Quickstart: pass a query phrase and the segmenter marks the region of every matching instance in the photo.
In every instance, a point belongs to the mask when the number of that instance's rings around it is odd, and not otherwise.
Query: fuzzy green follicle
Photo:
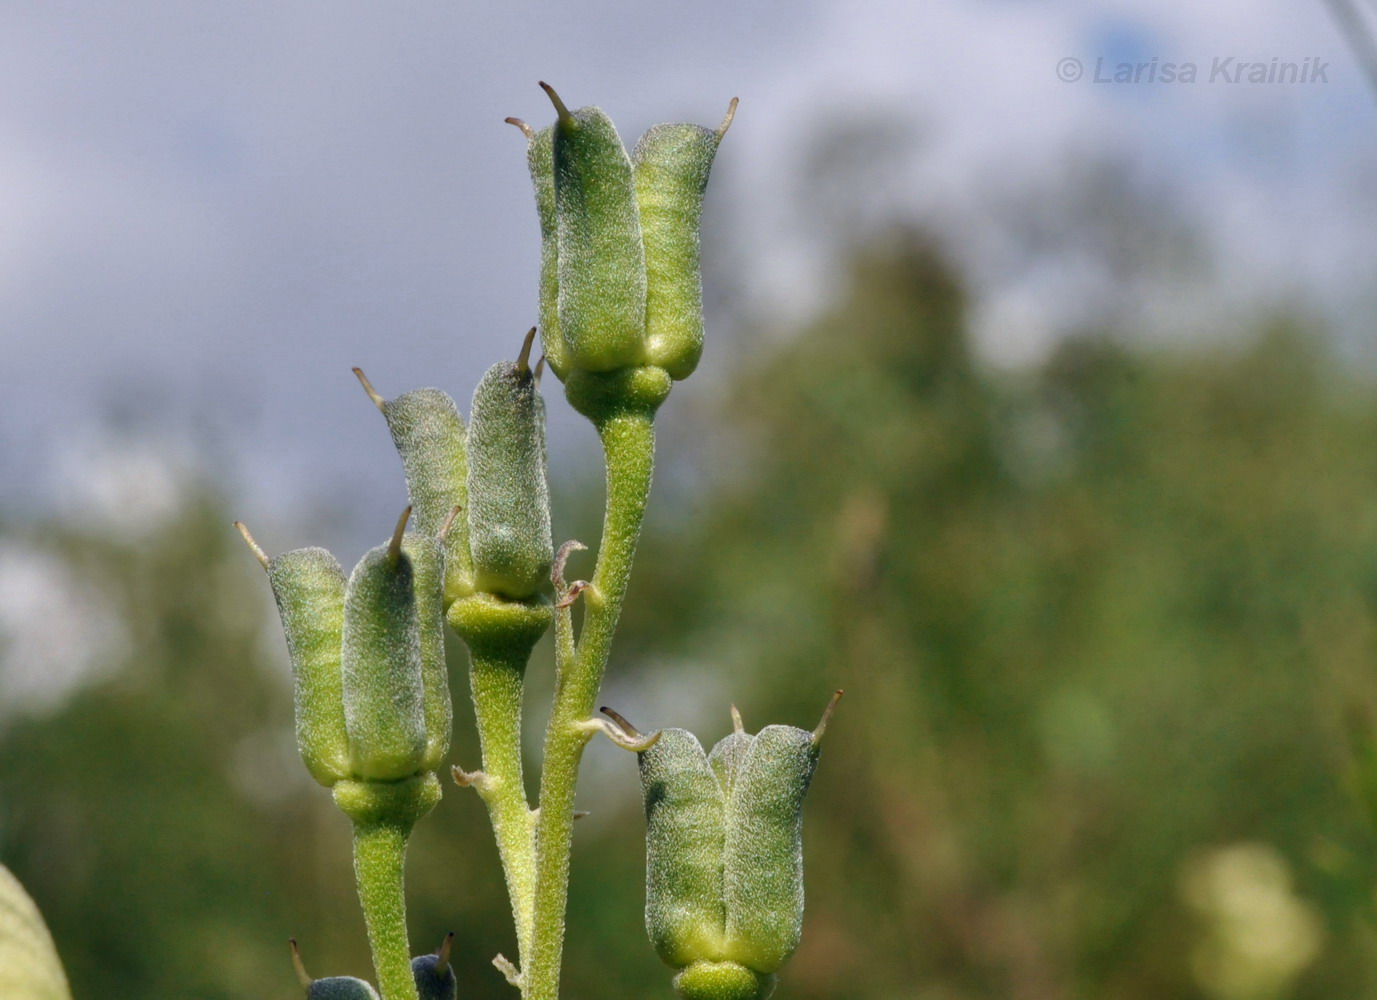
[[[417,532],[407,532],[403,537],[401,550],[411,562],[416,609],[419,628],[419,642],[426,749],[419,770],[437,770],[448,753],[452,728],[452,703],[449,691],[444,641],[444,591],[446,556],[443,544],[438,538]]]
[[[720,787],[697,738],[683,729],[666,729],[654,746],[639,755],[647,824],[647,899],[645,916],[648,934],[663,962],[680,969],[696,959],[722,957],[726,913],[722,898],[722,858],[725,835],[724,802]]]
[[[525,363],[530,343],[528,338],[521,360],[496,364],[484,376],[474,393],[468,440],[469,472],[469,535],[476,590],[520,600],[532,597],[547,583],[553,558],[546,465],[545,412],[532,369]]]
[[[563,381],[568,370],[567,353],[559,319],[558,227],[554,178],[554,125],[535,131],[519,119],[511,118],[507,121],[521,128],[528,140],[528,167],[535,192],[541,240],[541,255],[538,302],[538,319],[542,350],[550,369]]]
[[[343,628],[346,579],[338,561],[324,548],[306,548],[281,554],[268,562],[266,567],[281,618],[293,671],[296,733],[298,748],[310,774],[326,788],[352,773],[344,710],[341,670],[341,640]]]
[[[465,447],[465,428],[454,401],[443,391],[432,387],[410,391],[392,400],[380,400],[359,371],[359,376],[382,412],[402,461],[417,532],[434,536],[444,535],[447,604],[472,590],[467,521],[451,516],[455,508],[464,508],[468,505],[467,490],[468,463]]]
[[[760,972],[776,972],[795,951],[801,935],[804,906],[802,860],[802,804],[815,770],[819,749],[813,733],[792,727],[775,725],[762,728],[740,760],[728,802],[728,823],[725,843],[723,896],[726,907],[726,953],[732,958]]]
[[[413,584],[415,574],[410,556],[388,544],[368,551],[349,578],[345,599],[342,664],[345,716],[353,775],[375,781],[389,781],[409,777],[423,768],[427,753],[427,741],[420,622]]]
[[[568,367],[594,371],[606,371],[645,363],[646,269],[631,162],[611,120],[600,109],[588,107],[569,112],[547,86],[558,113],[553,135],[553,169],[557,224],[558,311]]]
[[[674,380],[684,379],[694,371],[702,354],[704,331],[703,327],[699,232],[704,193],[722,133],[691,124],[666,124],[653,127],[640,138],[632,154],[635,188],[643,240],[647,282],[646,317],[647,362],[665,369]]]

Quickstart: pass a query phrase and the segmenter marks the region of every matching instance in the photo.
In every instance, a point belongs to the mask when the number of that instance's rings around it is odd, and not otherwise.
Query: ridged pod
[[[553,165],[557,228],[558,310],[567,366],[592,371],[607,371],[645,363],[646,267],[631,162],[611,121],[600,109],[588,107],[569,112],[550,88],[545,87],[559,112],[553,134]]]
[[[683,729],[665,729],[659,740],[639,757],[647,823],[647,896],[645,916],[648,934],[660,958],[673,968],[682,968],[699,958],[720,958],[725,930],[725,917],[722,893],[722,861],[726,832],[722,789],[697,738]]]
[[[368,781],[393,781],[421,771],[427,750],[420,622],[413,584],[414,572],[411,558],[395,542],[369,550],[350,575],[345,594],[342,661],[345,718],[353,774]]]
[[[638,140],[631,157],[644,250],[646,273],[646,360],[666,370],[674,380],[685,379],[696,367],[702,354],[704,331],[703,325],[699,230],[704,195],[714,157],[731,116],[720,129],[712,130],[693,124],[665,124],[653,126]]]
[[[740,761],[727,809],[727,828],[724,857],[724,899],[726,911],[726,955],[760,973],[776,972],[792,954],[800,939],[804,907],[802,860],[802,805],[820,753],[814,733],[788,726],[772,725],[761,729]]]
[[[402,551],[411,561],[418,626],[426,740],[426,751],[419,770],[436,770],[449,752],[452,727],[452,701],[450,697],[444,639],[444,585],[447,554],[441,541],[432,535],[408,531],[402,539]]]
[[[469,537],[476,590],[519,600],[533,596],[548,580],[553,558],[546,465],[545,422],[544,405],[525,357],[530,345],[529,336],[520,361],[499,363],[488,370],[474,393],[468,440],[469,472]]]
[[[523,130],[528,139],[527,160],[535,194],[541,238],[541,256],[538,303],[538,321],[542,348],[547,364],[562,382],[568,370],[565,345],[559,319],[558,224],[554,178],[553,125],[537,131],[517,119],[507,119]]]
[[[423,534],[438,535],[456,507],[466,507],[468,464],[465,448],[465,429],[456,405],[449,395],[437,388],[422,388],[405,393],[392,400],[377,400],[402,461],[416,529]],[[458,517],[446,533],[446,604],[471,591],[467,523]]]
[[[350,774],[349,748],[345,721],[341,669],[341,656],[346,578],[336,558],[324,548],[312,547],[287,552],[268,561],[266,567],[284,629],[294,680],[295,725],[298,748],[310,774],[326,788]]]

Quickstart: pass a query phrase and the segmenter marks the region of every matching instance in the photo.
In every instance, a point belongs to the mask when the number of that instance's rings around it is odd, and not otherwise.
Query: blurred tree
[[[754,728],[772,721],[811,726],[833,686],[847,688],[806,813],[808,912],[803,946],[780,986],[780,997],[1101,998],[1377,996],[1377,938],[1373,933],[1377,799],[1377,712],[1377,393],[1369,380],[1338,368],[1300,318],[1279,318],[1253,337],[1171,351],[1129,349],[1120,329],[1072,339],[1038,367],[993,374],[972,356],[961,277],[928,241],[901,231],[877,240],[850,262],[840,299],[795,337],[775,341],[740,369],[699,437],[723,442],[699,498],[646,537],[610,679],[638,726],[702,724],[705,741],[726,733],[731,699]],[[286,661],[259,568],[239,544],[218,489],[191,485],[159,530],[125,541],[81,523],[8,524],[0,542],[20,537],[60,561],[109,602],[126,638],[88,682],[55,709],[9,710],[0,724],[0,854],[44,908],[78,996],[223,998],[294,995],[284,939],[295,934],[316,974],[367,974],[366,947],[350,880],[347,824],[306,776],[292,745]],[[668,981],[641,929],[641,826],[633,760],[595,746],[571,885],[569,995],[668,996]],[[465,997],[510,997],[488,958],[512,947],[495,850],[477,798],[452,789],[412,842],[412,936],[421,946],[452,928]],[[457,698],[455,761],[477,760],[466,698]]]
[[[672,641],[684,658],[713,654],[748,722],[808,722],[834,685],[848,689],[808,808],[809,912],[804,945],[780,990],[796,997],[1197,997],[1216,989],[1198,954],[1210,918],[1190,908],[1189,874],[1199,851],[1243,841],[1272,845],[1295,880],[1294,912],[1320,914],[1322,946],[1246,996],[1372,995],[1377,983],[1366,911],[1374,874],[1373,841],[1339,780],[1350,749],[1339,724],[1344,712],[1375,703],[1377,507],[1377,397],[1370,383],[1338,370],[1298,321],[1280,320],[1241,346],[1134,352],[1109,335],[1072,338],[1037,370],[997,377],[971,359],[960,282],[930,244],[899,232],[853,261],[846,295],[797,339],[739,375],[722,422],[742,449],[697,529],[647,546],[625,640],[645,653]]]

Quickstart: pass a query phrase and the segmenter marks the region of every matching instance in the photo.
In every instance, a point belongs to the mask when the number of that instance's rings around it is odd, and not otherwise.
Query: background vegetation
[[[803,946],[781,980],[780,998],[1320,998],[1376,996],[1377,765],[1377,384],[1335,355],[1306,316],[1278,314],[1234,326],[1205,343],[1146,346],[1115,325],[1073,334],[1040,363],[994,370],[974,357],[963,272],[932,240],[903,229],[869,239],[847,261],[834,299],[802,329],[767,338],[743,318],[711,334],[730,371],[708,409],[666,413],[665,471],[614,657],[608,698],[642,728],[690,723],[709,741],[728,730],[727,703],[736,701],[752,728],[772,721],[812,726],[832,687],[846,688],[806,813],[808,916]],[[226,485],[207,477],[190,485],[157,529],[129,539],[73,519],[0,519],[0,544],[68,572],[112,614],[118,636],[91,679],[55,705],[9,710],[0,721],[0,853],[46,911],[78,996],[236,998],[294,995],[284,940],[295,934],[316,974],[367,974],[366,948],[348,869],[348,825],[304,774],[292,745],[286,663],[261,573],[231,530]],[[590,816],[577,836],[567,979],[570,996],[668,996],[668,982],[641,930],[641,825],[633,759],[604,747],[589,761]],[[412,935],[422,944],[454,929],[465,997],[510,996],[487,958],[512,946],[495,851],[478,799],[454,787],[412,842]],[[456,762],[477,760],[462,663],[455,660]],[[698,453],[703,479],[676,474],[674,447],[691,438],[717,442]],[[0,674],[17,669],[15,644],[0,647]],[[571,498],[577,509],[595,509],[595,488]]]

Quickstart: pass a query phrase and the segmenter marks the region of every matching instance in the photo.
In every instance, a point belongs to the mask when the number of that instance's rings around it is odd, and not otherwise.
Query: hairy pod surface
[[[631,163],[612,122],[600,109],[588,107],[571,112],[561,109],[553,132],[553,163],[557,224],[558,311],[568,367],[603,372],[644,363],[646,290],[645,258]]]
[[[603,423],[623,414],[642,415],[653,415],[669,394],[673,384],[667,373],[659,367],[646,365],[619,369],[612,372],[589,372],[577,370],[571,372],[565,382],[566,398],[576,410],[597,424]]]
[[[341,780],[331,789],[336,806],[353,821],[357,827],[371,827],[389,825],[407,831],[420,819],[429,813],[442,797],[441,785],[434,772],[427,772],[396,781]]]
[[[452,398],[439,388],[422,388],[405,393],[395,399],[382,402],[381,409],[402,462],[416,529],[423,534],[439,535],[455,507],[466,507],[468,466],[463,421]],[[446,604],[471,591],[467,521],[456,517],[445,536],[446,570]]]
[[[692,373],[701,358],[704,337],[699,234],[703,200],[711,167],[720,142],[720,133],[694,124],[661,124],[649,129],[637,143],[632,155],[635,190],[643,238],[646,272],[646,359],[680,381]]]
[[[418,532],[408,532],[403,536],[402,551],[411,561],[418,624],[426,749],[420,770],[436,770],[448,754],[452,729],[452,703],[449,690],[444,640],[444,592],[446,553],[442,542],[436,537]]]
[[[341,656],[346,578],[337,560],[326,549],[313,547],[290,551],[268,561],[267,570],[281,619],[293,672],[296,737],[298,748],[310,774],[326,788],[350,774],[349,748],[345,720],[341,668]]]
[[[758,972],[776,972],[794,952],[801,935],[804,906],[802,859],[802,804],[815,770],[819,749],[813,733],[789,726],[771,725],[759,731],[740,760],[727,808],[728,816],[724,858],[724,899],[726,910],[726,955]]]
[[[726,922],[722,893],[722,864],[725,836],[724,801],[720,785],[697,738],[683,729],[665,729],[654,746],[638,755],[647,821],[647,896],[645,916],[648,934],[660,958],[673,968],[681,968],[699,958],[720,958]]]
[[[538,302],[538,319],[542,349],[548,365],[562,381],[568,369],[567,354],[559,318],[558,223],[554,177],[554,125],[529,133],[527,156],[529,169],[535,193],[541,238],[541,255]]]
[[[681,996],[693,1000],[765,997],[773,990],[774,976],[798,946],[803,919],[802,806],[819,757],[819,742],[832,706],[814,733],[789,726],[769,725],[753,736],[745,732],[734,709],[735,731],[705,753],[695,737],[681,729],[665,729],[657,743],[639,755],[647,821],[647,929],[659,956],[682,973],[674,981]]]
[[[342,656],[345,720],[349,740],[352,771],[356,776],[375,781],[389,781],[407,777],[422,769],[427,747],[420,625],[414,585],[414,570],[409,555],[384,544],[367,552],[349,577],[345,597]]]
[[[365,981],[354,977],[341,976],[339,977],[328,977],[312,981],[307,988],[306,994],[307,1000],[379,1000],[378,995],[372,986]]]
[[[743,731],[736,731],[718,742],[712,749],[708,756],[709,763],[720,785],[725,802],[730,804],[741,766],[755,738]]]
[[[531,370],[522,362],[502,362],[489,368],[474,393],[468,440],[469,470],[469,534],[476,589],[521,601],[535,595],[547,582],[553,558],[546,465],[545,410]]]

